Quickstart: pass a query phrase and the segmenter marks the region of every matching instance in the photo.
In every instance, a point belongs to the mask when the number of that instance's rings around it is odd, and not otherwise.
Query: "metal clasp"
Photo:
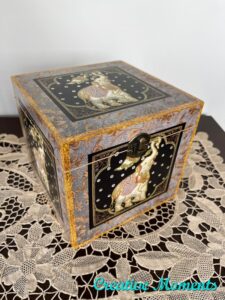
[[[128,146],[127,155],[131,157],[139,157],[145,153],[147,151],[149,144],[150,137],[149,134],[145,133],[142,133],[140,134],[131,140],[128,144]]]

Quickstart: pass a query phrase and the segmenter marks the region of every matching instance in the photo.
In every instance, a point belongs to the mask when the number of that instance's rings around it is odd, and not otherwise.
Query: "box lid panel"
[[[15,82],[19,87],[27,96],[28,100],[33,101],[37,104],[39,110],[46,115],[49,120],[59,133],[60,136],[64,138],[82,134],[88,131],[97,130],[107,127],[142,116],[153,114],[182,105],[196,101],[195,98],[166,83],[159,80],[123,62],[118,61],[114,62],[72,68],[64,70],[49,71],[17,76],[15,78]]]
[[[49,97],[65,114],[69,119],[73,122],[96,116],[123,109],[129,107],[145,103],[154,101],[168,97],[169,95],[146,82],[131,74],[119,67],[110,67],[100,67],[95,69],[52,76],[35,79],[35,81],[40,87]]]

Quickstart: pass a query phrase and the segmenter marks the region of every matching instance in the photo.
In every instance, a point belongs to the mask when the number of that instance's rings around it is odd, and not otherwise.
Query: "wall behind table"
[[[224,97],[225,91],[225,0],[219,0],[88,0],[19,0],[0,0],[0,115],[11,115],[17,113],[13,97],[13,93],[9,77],[13,74],[36,71],[51,68],[57,68],[120,59],[124,60],[160,78],[189,92],[206,101],[205,112],[213,116],[225,130],[225,101]]]

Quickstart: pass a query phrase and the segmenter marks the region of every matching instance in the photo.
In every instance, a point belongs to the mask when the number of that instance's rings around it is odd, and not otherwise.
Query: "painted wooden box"
[[[200,116],[203,105],[202,101],[121,61],[21,75],[12,77],[19,113],[34,160],[38,174],[50,196],[58,217],[62,222],[66,231],[70,236],[72,246],[77,247],[84,244],[117,226],[128,221],[147,210],[173,198],[178,188],[184,165]]]

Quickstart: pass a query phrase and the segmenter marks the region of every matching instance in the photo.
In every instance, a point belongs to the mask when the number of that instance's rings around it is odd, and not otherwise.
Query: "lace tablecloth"
[[[177,198],[139,217],[130,223],[111,232],[79,250],[72,249],[64,234],[63,230],[52,215],[47,195],[33,170],[27,154],[27,150],[24,140],[12,135],[0,135],[0,270],[1,274],[0,291],[0,299],[101,299],[124,300],[138,299],[163,300],[213,299],[218,300],[225,299],[225,215],[225,165],[218,151],[208,139],[206,133],[198,133],[194,142]],[[195,282],[211,280],[217,283],[219,287],[215,292],[166,291],[158,292],[154,291],[158,284],[161,277],[168,277],[173,281],[179,282],[184,281]],[[137,281],[149,281],[150,285],[149,291],[145,293],[140,292],[110,291],[96,291],[93,286],[95,277],[102,277],[109,281],[133,279]]]

